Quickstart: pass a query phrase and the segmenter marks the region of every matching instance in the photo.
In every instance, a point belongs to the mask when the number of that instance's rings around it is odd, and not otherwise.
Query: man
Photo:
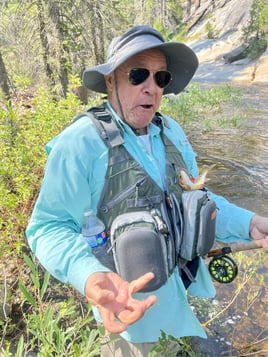
[[[194,281],[186,286],[179,269],[174,265],[166,282],[153,291],[139,292],[151,283],[156,277],[149,271],[132,281],[126,281],[116,272],[109,269],[95,257],[81,233],[84,211],[91,209],[105,220],[107,230],[110,231],[116,208],[110,210],[107,219],[102,208],[103,200],[115,190],[118,198],[123,184],[127,185],[137,171],[145,174],[146,186],[163,196],[170,186],[169,181],[176,180],[175,176],[170,180],[170,174],[167,170],[166,161],[172,154],[168,153],[165,141],[168,140],[173,149],[175,161],[180,157],[191,178],[198,177],[198,170],[193,150],[179,124],[169,117],[156,115],[163,94],[173,93],[178,94],[185,88],[193,76],[198,65],[196,56],[191,49],[181,43],[164,41],[160,33],[148,26],[136,26],[113,40],[109,48],[107,62],[85,71],[83,79],[86,87],[94,91],[108,94],[108,100],[105,107],[112,117],[112,121],[120,131],[123,141],[119,146],[120,154],[129,155],[126,165],[130,162],[134,164],[135,170],[130,168],[131,175],[110,168],[111,150],[98,131],[93,118],[83,115],[46,146],[49,155],[43,182],[27,231],[27,235],[30,246],[44,267],[58,279],[65,283],[71,284],[92,303],[96,320],[103,323],[107,331],[121,338],[103,348],[102,356],[146,356],[160,336],[162,331],[175,337],[188,336],[207,337],[187,302],[186,287],[190,294],[202,297],[213,297],[215,291],[204,263],[198,256],[195,260],[197,266],[194,272]],[[241,240],[248,241],[257,240],[259,245],[268,251],[268,219],[236,206],[221,197],[210,193],[210,198],[216,202],[218,210],[216,222],[216,238],[226,242]],[[112,180],[118,181],[117,188],[115,183],[112,190],[105,190],[106,185]],[[175,196],[180,200],[179,186],[177,181],[172,190],[178,191]],[[136,207],[125,210],[128,213],[137,211]],[[137,241],[130,250],[135,252]],[[112,170],[108,180],[105,173]],[[157,207],[164,204],[162,199]]]

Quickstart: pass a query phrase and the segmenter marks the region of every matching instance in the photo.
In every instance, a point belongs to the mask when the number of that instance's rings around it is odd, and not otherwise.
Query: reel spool
[[[212,259],[209,264],[208,267],[209,272],[213,279],[214,279],[220,283],[229,283],[233,281],[237,275],[238,273],[238,268],[234,260],[229,257],[225,255],[221,255],[223,256],[217,256]]]

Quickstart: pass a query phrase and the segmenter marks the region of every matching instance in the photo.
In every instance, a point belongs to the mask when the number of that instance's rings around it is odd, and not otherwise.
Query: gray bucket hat
[[[164,94],[172,93],[177,94],[181,92],[187,85],[193,76],[198,66],[198,60],[196,55],[189,47],[182,43],[176,42],[165,42],[161,34],[156,30],[149,26],[140,25],[131,28],[122,35],[113,39],[109,47],[107,59],[106,63],[98,65],[92,68],[86,69],[83,74],[83,82],[85,87],[96,92],[107,93],[107,89],[105,83],[104,76],[111,73],[127,60],[133,56],[145,50],[157,48],[162,50],[166,57],[167,63],[167,69],[172,73],[172,81],[164,90]]]

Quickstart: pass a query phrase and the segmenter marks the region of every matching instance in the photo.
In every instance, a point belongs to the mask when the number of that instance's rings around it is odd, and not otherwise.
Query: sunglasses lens
[[[155,73],[155,79],[156,83],[160,88],[164,88],[170,83],[171,79],[171,73],[167,71],[159,71]]]
[[[142,68],[133,68],[129,73],[129,82],[133,85],[138,85],[142,83],[149,77],[150,73],[148,69]]]
[[[149,70],[145,68],[133,68],[129,73],[129,82],[133,85],[138,85],[146,81],[150,74]],[[164,88],[170,83],[171,79],[171,73],[163,70],[164,71],[159,71],[154,74],[154,78],[156,83],[160,88]]]

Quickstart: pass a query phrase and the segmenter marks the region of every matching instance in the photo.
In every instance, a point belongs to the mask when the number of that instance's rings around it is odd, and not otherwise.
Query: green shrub
[[[196,84],[191,84],[186,91],[184,91],[179,95],[169,95],[163,98],[160,110],[167,115],[172,117],[185,127],[188,126],[192,127],[198,125],[200,130],[211,130],[211,129],[221,125],[221,116],[216,120],[216,115],[223,113],[223,106],[229,104],[227,105],[237,106],[242,97],[242,92],[239,90],[229,85],[216,86],[212,88],[204,88]],[[233,126],[238,124],[237,116],[235,121],[231,115],[229,118],[224,121],[225,126]]]
[[[208,21],[205,26],[205,27],[207,34],[208,39],[213,39],[214,37],[214,33],[212,24]]]
[[[242,38],[244,45],[247,49],[247,54],[249,58],[255,59],[266,50],[268,43],[268,5],[267,0],[254,0],[251,9],[250,14],[250,18],[248,24],[243,29],[243,34]]]
[[[27,307],[23,313],[23,319],[24,323],[27,327],[26,333],[21,335],[15,347],[16,351],[16,356],[21,357],[29,352],[38,351],[38,356],[47,357],[53,356],[62,357],[90,357],[99,356],[100,352],[100,342],[103,332],[101,328],[92,328],[93,316],[90,305],[82,309],[83,313],[79,310],[79,304],[76,303],[74,296],[67,298],[63,295],[61,301],[55,301],[51,296],[50,277],[49,273],[41,274],[35,259],[24,255],[25,262],[29,270],[29,274],[31,282],[27,288],[22,281],[18,282],[22,297],[22,306],[27,300]],[[6,342],[6,347],[2,349],[4,357],[11,356],[10,348],[10,344]]]

